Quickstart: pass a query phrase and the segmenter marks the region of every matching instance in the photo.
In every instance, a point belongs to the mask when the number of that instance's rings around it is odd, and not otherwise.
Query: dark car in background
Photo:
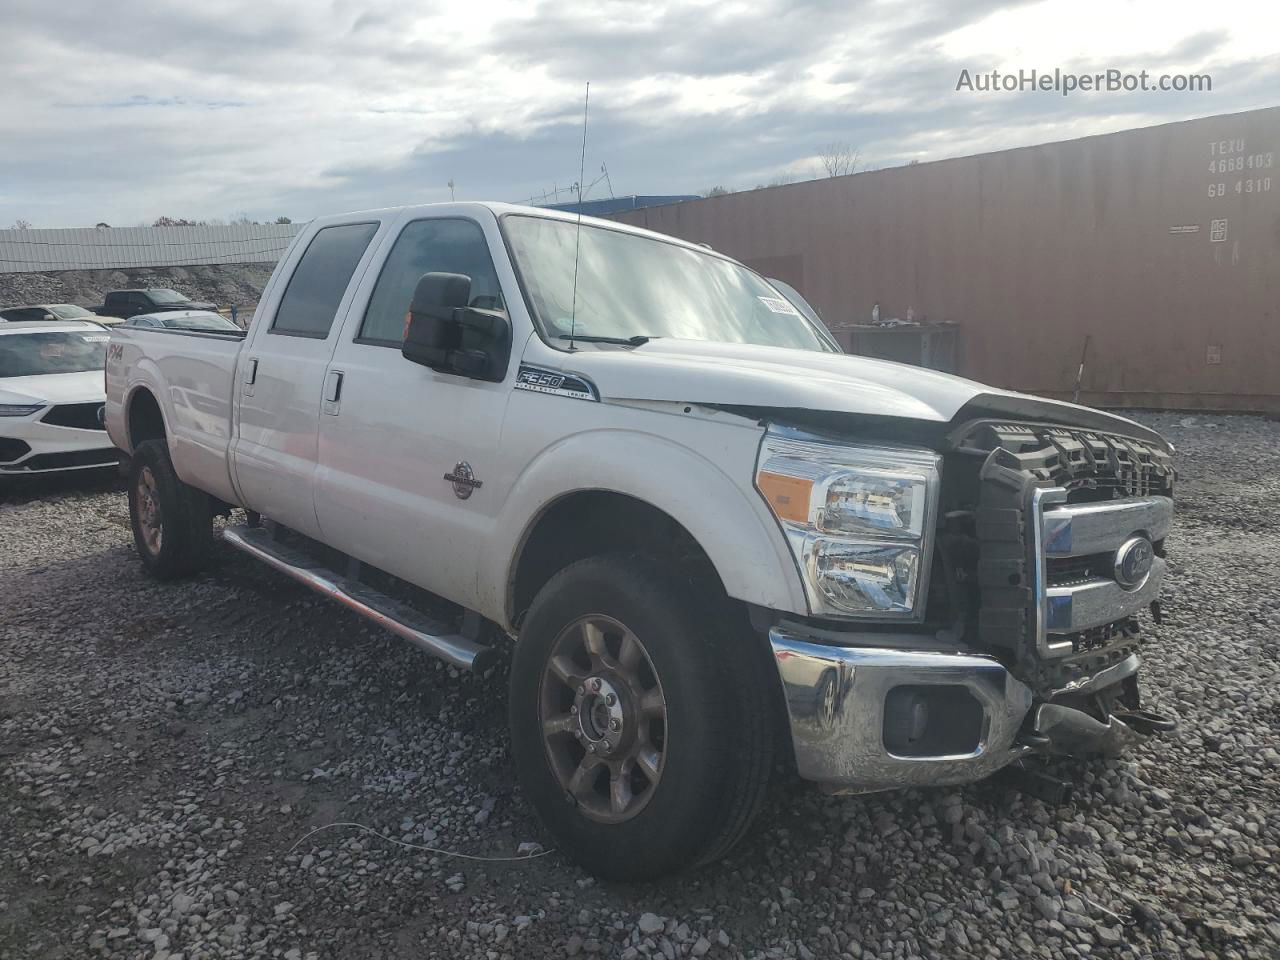
[[[138,315],[170,311],[216,311],[216,304],[192,300],[185,295],[170,288],[139,288],[110,291],[106,294],[104,304],[95,310],[99,315],[126,318]]]

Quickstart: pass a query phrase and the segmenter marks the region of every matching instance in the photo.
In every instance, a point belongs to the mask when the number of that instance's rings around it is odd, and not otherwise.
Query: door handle
[[[334,416],[338,415],[341,397],[344,375],[342,371],[331,370],[326,373],[323,394],[323,412],[328,415]]]
[[[243,375],[243,392],[245,396],[253,396],[255,387],[258,364],[258,358],[248,358]]]

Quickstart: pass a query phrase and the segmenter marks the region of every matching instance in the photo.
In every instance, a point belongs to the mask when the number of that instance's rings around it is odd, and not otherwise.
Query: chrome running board
[[[450,631],[447,627],[400,602],[363,584],[345,577],[314,561],[303,553],[273,539],[267,528],[225,527],[222,536],[228,543],[316,591],[337,601],[353,611],[457,668],[480,672],[490,665],[495,651]]]

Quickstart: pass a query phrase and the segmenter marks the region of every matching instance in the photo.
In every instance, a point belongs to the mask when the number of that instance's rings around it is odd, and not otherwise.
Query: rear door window
[[[327,337],[354,271],[379,226],[376,222],[339,225],[323,228],[315,234],[293,272],[269,332],[287,335],[323,339]]]

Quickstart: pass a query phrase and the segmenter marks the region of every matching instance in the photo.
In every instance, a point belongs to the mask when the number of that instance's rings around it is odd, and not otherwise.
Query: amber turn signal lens
[[[808,522],[810,501],[813,480],[793,477],[765,471],[761,471],[757,476],[757,485],[777,517],[781,520],[804,524]]]

